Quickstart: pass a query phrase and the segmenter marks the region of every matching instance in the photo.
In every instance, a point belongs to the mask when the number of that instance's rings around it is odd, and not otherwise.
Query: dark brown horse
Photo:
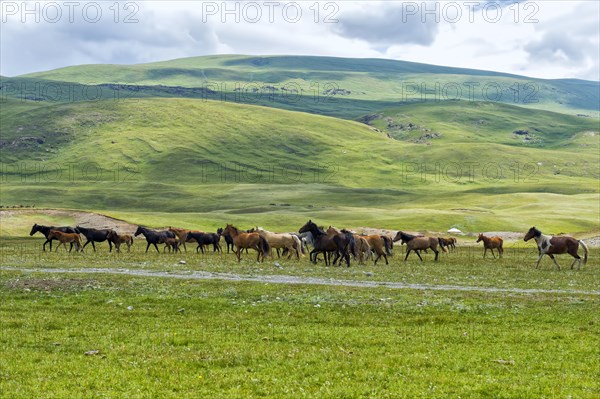
[[[263,260],[270,253],[270,248],[267,240],[256,232],[248,233],[240,232],[237,228],[228,223],[221,233],[224,235],[230,235],[236,248],[236,256],[239,263],[241,260],[241,250],[247,248],[253,249],[257,251],[257,262]]]
[[[450,249],[453,251],[456,247],[456,242],[457,242],[456,238],[452,237],[439,237],[439,241],[440,247],[445,247]]]
[[[531,227],[524,237],[524,241],[527,241],[533,238],[537,244],[539,252],[539,256],[536,265],[536,269],[537,269],[544,254],[548,255],[552,259],[559,270],[561,269],[554,256],[555,255],[568,253],[575,259],[571,265],[571,269],[573,269],[575,262],[578,262],[578,270],[580,269],[581,263],[581,258],[578,254],[579,245],[581,245],[584,251],[584,257],[583,264],[587,264],[588,254],[588,247],[583,241],[567,236],[560,236],[556,237],[542,234],[542,232],[534,227]]]
[[[484,253],[483,258],[485,258],[488,248],[490,250],[494,258],[496,258],[494,254],[493,249],[498,249],[499,257],[502,258],[503,252],[503,240],[501,237],[497,236],[492,237],[488,237],[480,233],[476,242],[478,243],[482,241],[484,242]]]
[[[329,235],[321,229],[310,219],[306,224],[299,229],[299,233],[311,232],[314,242],[313,240],[314,249],[311,251],[309,256],[311,261],[316,264],[318,254],[323,253],[327,267],[329,263],[328,253],[335,253],[335,256],[333,264],[338,260],[340,256],[345,260],[348,267],[350,266],[350,256],[349,252],[354,253],[354,236],[349,232]]]
[[[431,249],[435,254],[435,261],[437,261],[439,255],[438,246],[439,242],[437,238],[433,237],[420,236],[416,236],[402,232],[403,231],[398,231],[393,241],[401,241],[401,245],[406,243],[407,247],[407,252],[404,260],[406,261],[411,251],[414,251],[422,262],[423,260],[419,252],[419,251],[424,250]],[[441,249],[445,252],[447,251],[443,246]]]

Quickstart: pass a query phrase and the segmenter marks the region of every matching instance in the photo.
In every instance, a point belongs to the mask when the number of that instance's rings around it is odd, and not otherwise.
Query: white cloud
[[[10,16],[5,4],[14,2],[2,2],[3,22],[0,26],[0,73],[9,76],[82,63],[134,63],[156,61],[181,57],[223,53],[321,55],[352,57],[384,57],[432,64],[491,70],[545,78],[579,78],[599,80],[599,2],[554,1],[515,3],[504,0],[500,9],[495,2],[484,2],[470,15],[463,2],[429,2],[423,7],[423,2],[320,2],[318,16],[313,2],[300,2],[302,16],[298,22],[292,24],[293,8],[285,15],[285,2],[270,10],[260,0],[261,18],[256,24],[248,21],[255,16],[252,9],[246,9],[248,2],[228,2],[228,10],[238,9],[240,21],[236,23],[234,14],[225,14],[222,3],[138,1],[137,23],[127,24],[121,22],[130,10],[120,10],[119,23],[114,22],[114,10],[108,9],[115,3],[102,1],[102,18],[96,24],[85,21],[80,12],[75,14],[75,22],[69,23],[65,11],[59,23],[35,22],[29,14],[23,24],[21,13]],[[454,24],[450,20],[456,17],[452,4],[460,6],[462,14]],[[322,22],[329,15],[338,23]],[[525,18],[538,19],[538,23],[525,23]],[[494,21],[499,8],[502,17]],[[437,15],[426,11],[436,10]],[[274,21],[269,21],[269,11]]]

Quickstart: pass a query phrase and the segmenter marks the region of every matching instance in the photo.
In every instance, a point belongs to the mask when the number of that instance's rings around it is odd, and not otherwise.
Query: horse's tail
[[[443,238],[438,238],[438,240],[440,247],[444,253],[445,252],[448,253],[448,251],[445,245],[444,245],[445,243]]]
[[[292,235],[294,242],[294,247],[299,254],[301,253],[304,254],[305,252],[301,241],[299,237],[295,235]]]
[[[363,242],[363,244],[366,244],[365,258],[368,259],[370,259],[372,255],[372,251],[370,246],[366,239],[362,238]]]
[[[259,247],[261,248],[264,257],[268,256],[270,251],[270,247],[268,242],[264,237],[259,235]]]
[[[585,265],[587,263],[589,250],[588,249],[587,245],[581,240],[579,242],[583,248],[584,250],[584,257],[583,264]]]
[[[381,237],[384,242],[385,251],[388,256],[392,256],[392,253],[390,249],[391,247],[390,241],[391,241],[389,237],[382,235]]]

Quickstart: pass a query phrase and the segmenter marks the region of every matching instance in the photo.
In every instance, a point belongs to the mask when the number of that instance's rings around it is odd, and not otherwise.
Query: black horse
[[[157,251],[157,252],[161,253],[160,252],[157,245],[163,243],[165,238],[177,238],[173,232],[167,230],[163,231],[156,231],[145,228],[139,225],[137,229],[133,236],[137,236],[141,234],[146,238],[147,243],[147,247],[145,252],[148,252],[150,245],[154,245]]]
[[[220,239],[220,235],[218,233],[214,233],[194,232],[190,231],[187,235],[186,240],[195,239],[199,246],[195,249],[197,253],[200,249],[204,255],[204,246],[213,244],[213,252],[223,252],[219,243]]]
[[[80,233],[85,236],[86,240],[81,250],[81,251],[90,243],[91,243],[95,253],[96,250],[94,242],[102,242],[107,241],[109,245],[109,252],[113,251],[112,250],[112,242],[109,238],[109,235],[115,231],[111,229],[99,229],[87,228],[80,226],[76,226],[76,230]]]
[[[299,229],[299,233],[303,233],[308,231],[312,234],[314,241],[314,248],[310,253],[310,258],[316,265],[318,253],[323,253],[324,255],[326,265],[330,265],[327,254],[333,252],[336,254],[333,262],[334,266],[340,256],[345,260],[348,267],[350,266],[350,261],[349,248],[353,250],[354,244],[354,238],[352,234],[340,234],[329,237],[323,230],[318,228],[316,224],[309,220],[304,226]]]
[[[231,246],[231,251],[234,252],[235,248],[232,237],[228,234],[223,234],[223,228],[219,228],[217,229],[217,233],[219,236],[223,236],[225,240],[227,248],[227,252],[228,254]]]
[[[40,232],[46,237],[46,241],[43,244],[43,249],[45,252],[45,247],[49,242],[50,251],[52,251],[52,240],[57,238],[48,238],[50,230],[56,230],[65,233],[79,233],[75,228],[67,226],[62,227],[46,226],[42,225],[34,224],[30,233],[30,236],[33,236],[36,232]],[[73,246],[71,242],[71,251]]]

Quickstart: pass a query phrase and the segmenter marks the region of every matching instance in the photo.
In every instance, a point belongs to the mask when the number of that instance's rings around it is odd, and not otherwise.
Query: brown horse
[[[449,248],[453,251],[456,247],[456,242],[457,242],[456,238],[452,237],[439,237],[439,241],[440,247],[444,247]]]
[[[188,233],[193,230],[191,230],[179,228],[175,228],[170,226],[168,230],[175,234],[179,241],[179,245],[183,247],[185,252],[187,252],[186,243],[187,242],[192,242],[195,240],[192,238],[188,238]],[[200,232],[198,231],[192,231],[195,232]]]
[[[503,239],[498,236],[492,237],[488,237],[480,233],[476,242],[484,241],[484,253],[483,257],[484,259],[489,248],[494,258],[496,258],[494,254],[493,249],[498,249],[499,257],[502,258],[503,252]]]
[[[170,253],[172,249],[174,253],[175,252],[181,252],[179,247],[180,243],[180,242],[179,238],[164,238],[159,241],[159,243],[164,243],[165,245],[163,248],[163,253],[168,247]]]
[[[75,233],[66,233],[56,230],[50,230],[47,238],[50,240],[56,239],[60,242],[56,248],[56,252],[61,245],[65,246],[65,250],[67,250],[66,243],[75,244],[76,252],[80,251],[81,245],[82,243],[79,234]]]
[[[581,258],[578,254],[579,245],[583,246],[584,254],[583,264],[587,264],[588,254],[588,247],[583,241],[567,236],[561,237],[563,236],[556,237],[542,234],[542,232],[534,227],[531,227],[525,236],[523,241],[527,241],[534,237],[537,244],[539,252],[539,256],[535,268],[537,269],[544,254],[548,255],[554,262],[560,271],[560,267],[555,258],[554,255],[568,253],[575,259],[571,265],[571,269],[573,269],[575,262],[578,262],[578,270],[580,269],[581,263]]]
[[[387,257],[387,255],[391,255],[390,247],[392,240],[389,239],[389,237],[381,235],[366,235],[361,237],[367,241],[373,253],[378,254],[374,261],[375,266],[377,262],[383,255],[387,266],[389,264]]]
[[[257,251],[257,262],[263,260],[270,253],[270,247],[267,240],[259,234],[255,232],[249,233],[240,232],[237,228],[230,224],[227,224],[222,233],[224,235],[230,235],[236,248],[236,256],[239,263],[241,260],[241,250],[247,248],[253,249]]]
[[[126,244],[128,249],[128,252],[130,252],[130,249],[133,244],[133,237],[132,235],[124,234],[121,235],[116,233],[115,231],[111,231],[106,238],[114,244],[117,252],[120,252],[120,248],[121,244]]]
[[[419,251],[424,250],[431,249],[435,254],[435,261],[439,260],[438,259],[439,254],[438,247],[439,241],[436,237],[416,236],[405,233],[399,230],[393,241],[401,241],[401,245],[406,243],[407,247],[407,252],[404,261],[406,261],[411,251],[414,251],[422,262],[423,260],[419,252]],[[442,251],[447,252],[447,250],[443,247],[441,247]]]
[[[355,234],[354,233],[355,245],[354,257],[358,259],[359,264],[363,264],[365,259],[369,259],[372,255],[371,247],[365,237]]]

